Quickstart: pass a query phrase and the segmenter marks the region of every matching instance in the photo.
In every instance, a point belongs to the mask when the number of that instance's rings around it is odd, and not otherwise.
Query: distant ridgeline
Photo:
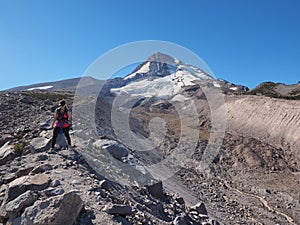
[[[281,83],[267,82],[265,82],[261,84],[255,88],[247,92],[246,94],[255,95],[262,95],[274,98],[288,99],[291,100],[300,100],[300,81],[296,84],[290,85],[286,85]]]

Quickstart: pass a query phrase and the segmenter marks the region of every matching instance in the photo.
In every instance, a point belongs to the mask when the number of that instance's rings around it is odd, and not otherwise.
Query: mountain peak
[[[173,66],[179,63],[180,61],[176,59],[171,56],[160,52],[157,52],[155,53],[149,57],[148,57],[147,61],[152,62],[165,63],[170,65],[174,65]]]

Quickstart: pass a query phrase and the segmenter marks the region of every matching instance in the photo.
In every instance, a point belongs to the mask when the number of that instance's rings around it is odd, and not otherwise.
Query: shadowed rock
[[[123,216],[130,215],[133,213],[132,208],[132,207],[124,205],[109,205],[111,206],[106,206],[104,210],[105,211],[109,214],[115,215],[119,215]]]
[[[208,215],[207,212],[207,210],[204,204],[205,203],[199,203],[195,205],[196,206],[191,207],[191,211],[195,211],[200,214],[204,215]]]
[[[149,193],[154,197],[159,198],[157,199],[162,199],[164,198],[164,194],[163,189],[162,181],[160,181],[153,184],[149,185],[146,186],[148,190]]]
[[[1,148],[4,144],[13,139],[13,136],[11,135],[5,134],[7,135],[1,135],[0,138],[0,146]]]
[[[115,141],[111,140],[99,140],[94,143],[95,148],[96,147],[101,148],[107,151],[115,158],[119,160],[122,160],[123,157],[127,157],[129,153],[127,149],[122,145]]]

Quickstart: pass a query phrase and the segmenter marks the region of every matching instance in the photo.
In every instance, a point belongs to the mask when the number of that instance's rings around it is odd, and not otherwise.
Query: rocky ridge
[[[187,206],[184,199],[177,194],[168,193],[164,190],[161,182],[146,186],[142,186],[133,182],[127,186],[112,182],[93,170],[87,163],[80,151],[80,141],[73,136],[72,138],[75,145],[70,151],[61,149],[54,152],[50,151],[51,132],[45,129],[49,123],[56,100],[44,99],[30,92],[18,93],[2,92],[0,96],[1,130],[0,169],[1,176],[0,183],[0,216],[2,224],[38,224],[42,225],[49,224],[150,224],[220,224],[215,220],[211,218],[205,204],[201,202],[193,206]]]
[[[259,85],[253,89],[248,91],[248,94],[253,95],[261,95],[276,98],[294,100],[299,100],[300,98],[300,81],[296,84],[287,85],[282,83],[266,82],[264,82]]]

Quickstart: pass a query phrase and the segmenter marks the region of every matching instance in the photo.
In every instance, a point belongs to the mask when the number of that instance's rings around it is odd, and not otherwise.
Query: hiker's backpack
[[[56,119],[59,121],[68,121],[69,117],[68,119],[68,111],[67,107],[63,112],[61,112],[61,108],[58,108],[56,111]]]

